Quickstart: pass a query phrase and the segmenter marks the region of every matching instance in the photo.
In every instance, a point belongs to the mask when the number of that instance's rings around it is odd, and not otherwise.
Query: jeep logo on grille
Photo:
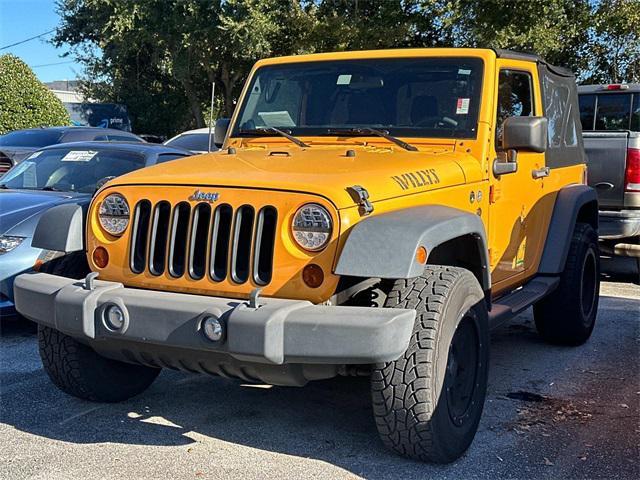
[[[211,203],[216,202],[219,198],[219,193],[215,192],[204,192],[198,189],[189,197],[189,200],[194,201],[205,201]]]

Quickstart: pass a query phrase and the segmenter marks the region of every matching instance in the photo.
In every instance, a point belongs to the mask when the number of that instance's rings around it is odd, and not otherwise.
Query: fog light
[[[104,320],[105,326],[109,329],[113,331],[120,331],[123,327],[125,323],[125,315],[122,309],[116,304],[112,304],[105,309],[104,314]]]
[[[202,324],[202,330],[206,338],[214,342],[218,342],[223,339],[224,334],[224,330],[222,322],[217,318],[212,316],[208,316],[203,319]]]
[[[109,256],[107,250],[103,247],[97,247],[93,252],[93,260],[96,266],[100,268],[105,268],[109,261]]]

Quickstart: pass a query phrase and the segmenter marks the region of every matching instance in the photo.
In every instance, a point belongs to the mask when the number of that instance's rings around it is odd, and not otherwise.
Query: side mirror
[[[224,142],[225,137],[226,137],[230,122],[230,118],[222,118],[217,120],[216,120],[214,128],[214,144],[219,148],[221,148]]]
[[[503,139],[502,146],[504,150],[530,151],[541,153],[545,152],[547,148],[548,136],[548,120],[544,117],[510,117],[505,120],[503,128]]]
[[[520,117],[514,116],[506,119],[503,124],[502,141],[502,148],[506,153],[506,161],[494,160],[493,167],[493,174],[497,176],[516,172],[518,168],[517,159],[518,151],[530,151],[538,153],[545,153],[548,143],[548,120],[544,117]]]

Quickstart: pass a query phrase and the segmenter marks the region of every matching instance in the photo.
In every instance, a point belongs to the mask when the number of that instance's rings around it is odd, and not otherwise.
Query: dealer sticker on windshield
[[[469,108],[470,99],[468,98],[458,98],[457,101],[456,114],[468,114]]]
[[[69,151],[60,161],[79,162],[87,162],[91,160],[98,152],[96,151]]]

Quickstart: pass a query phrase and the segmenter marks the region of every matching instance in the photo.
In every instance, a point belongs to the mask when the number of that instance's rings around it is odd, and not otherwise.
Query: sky
[[[37,39],[9,48],[3,47],[54,29],[59,24],[59,17],[55,10],[55,0],[0,0],[0,55],[10,53],[20,58],[30,66],[41,81],[66,80],[76,79],[83,70],[81,65],[73,61],[71,57],[62,58],[61,55],[68,51],[68,48],[57,48],[47,42],[52,38],[53,33]],[[50,64],[65,62],[57,65]]]

